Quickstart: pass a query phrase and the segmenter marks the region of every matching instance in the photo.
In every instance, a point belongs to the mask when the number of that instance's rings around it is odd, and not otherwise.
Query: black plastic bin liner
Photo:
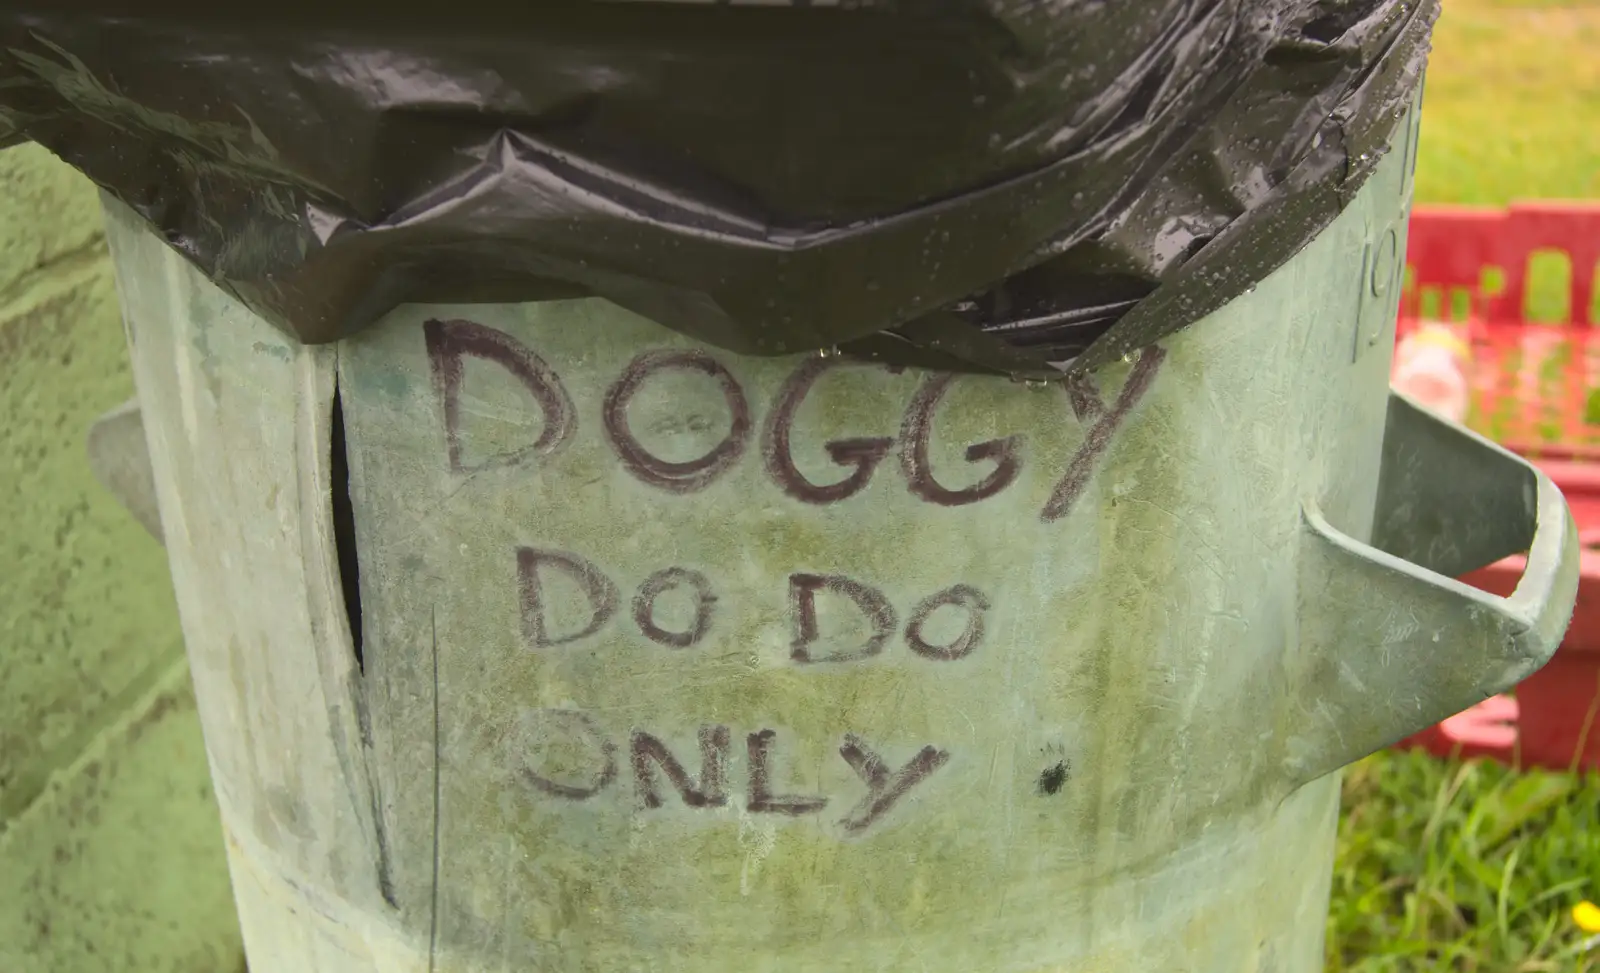
[[[0,15],[0,142],[40,141],[136,211],[213,280],[277,325],[311,343],[348,336],[403,302],[500,302],[595,294],[720,347],[761,355],[830,347],[900,362],[1025,375],[1092,366],[1158,339],[1224,304],[1285,261],[1332,220],[1380,159],[1419,86],[1437,0],[901,0],[897,2],[597,0],[435,4],[413,10],[373,1],[235,5],[176,0],[14,0]]]

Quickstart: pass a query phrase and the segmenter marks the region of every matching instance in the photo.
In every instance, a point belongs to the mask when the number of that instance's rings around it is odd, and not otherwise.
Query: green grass
[[[1491,0],[1444,0],[1444,13],[1436,27],[1427,80],[1416,186],[1419,201],[1501,205],[1515,198],[1600,198],[1600,3]]]
[[[1401,971],[1475,971],[1513,973],[1600,971],[1600,947],[1584,951],[1585,935],[1569,920],[1570,907],[1586,897],[1600,901],[1600,777],[1534,771],[1518,773],[1491,763],[1434,760],[1422,753],[1388,753],[1369,758],[1348,771],[1328,931],[1328,970],[1397,973]],[[1501,204],[1516,198],[1600,198],[1600,0],[1444,0],[1425,100],[1416,189],[1420,201]]]
[[[1339,855],[1334,877],[1328,969],[1355,971],[1600,971],[1600,950],[1583,952],[1584,935],[1569,919],[1570,906],[1588,896],[1600,897],[1600,781],[1565,773],[1513,770],[1488,761],[1445,762],[1419,752],[1381,754],[1360,763],[1347,773]]]

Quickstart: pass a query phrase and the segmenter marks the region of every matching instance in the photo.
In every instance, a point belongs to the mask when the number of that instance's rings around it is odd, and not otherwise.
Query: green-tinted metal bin
[[[1188,329],[1084,380],[1050,386],[886,368],[828,356],[752,359],[704,347],[597,299],[513,306],[404,307],[356,339],[299,347],[231,301],[113,204],[109,219],[161,509],[253,973],[469,973],[547,971],[1007,973],[1117,971],[1305,973],[1319,969],[1342,765],[1521,680],[1555,648],[1575,596],[1577,544],[1561,496],[1522,460],[1389,394],[1386,384],[1416,126],[1332,227],[1252,291]],[[1450,580],[1457,571],[1526,548],[1530,567],[1514,598],[1500,600]]]

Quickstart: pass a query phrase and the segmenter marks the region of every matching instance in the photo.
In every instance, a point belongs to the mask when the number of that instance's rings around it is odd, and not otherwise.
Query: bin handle
[[[1556,650],[1571,618],[1578,585],[1580,547],[1566,501],[1548,476],[1520,457],[1390,391],[1372,545],[1359,542],[1330,525],[1315,504],[1304,505],[1299,568],[1301,639],[1290,670],[1297,673],[1285,743],[1288,777],[1298,787],[1436,723],[1514,685],[1543,665]],[[1456,576],[1526,550],[1526,568],[1514,592],[1504,599],[1455,580]]]
[[[86,437],[86,451],[91,472],[105,489],[159,542],[164,541],[154,476],[139,401],[136,397],[99,417],[91,426]]]

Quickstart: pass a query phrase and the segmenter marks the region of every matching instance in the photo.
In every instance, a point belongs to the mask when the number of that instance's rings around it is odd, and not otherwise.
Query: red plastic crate
[[[1418,207],[1412,216],[1408,245],[1409,272],[1396,333],[1403,335],[1422,318],[1426,295],[1438,294],[1436,319],[1451,319],[1452,305],[1466,305],[1459,325],[1472,348],[1470,426],[1533,459],[1561,487],[1572,509],[1584,548],[1575,615],[1562,645],[1549,665],[1518,685],[1511,696],[1497,696],[1401,743],[1442,755],[1485,756],[1529,766],[1600,768],[1600,734],[1594,726],[1600,705],[1600,326],[1593,313],[1597,272],[1600,268],[1600,204],[1539,202],[1514,204],[1507,210],[1466,207]],[[1530,259],[1543,250],[1567,255],[1569,290],[1565,321],[1540,325],[1526,321]],[[1510,595],[1521,576],[1524,560],[1515,556],[1472,573],[1462,580],[1495,594]],[[1485,269],[1492,267],[1503,274],[1503,286],[1493,294],[1485,289]]]

